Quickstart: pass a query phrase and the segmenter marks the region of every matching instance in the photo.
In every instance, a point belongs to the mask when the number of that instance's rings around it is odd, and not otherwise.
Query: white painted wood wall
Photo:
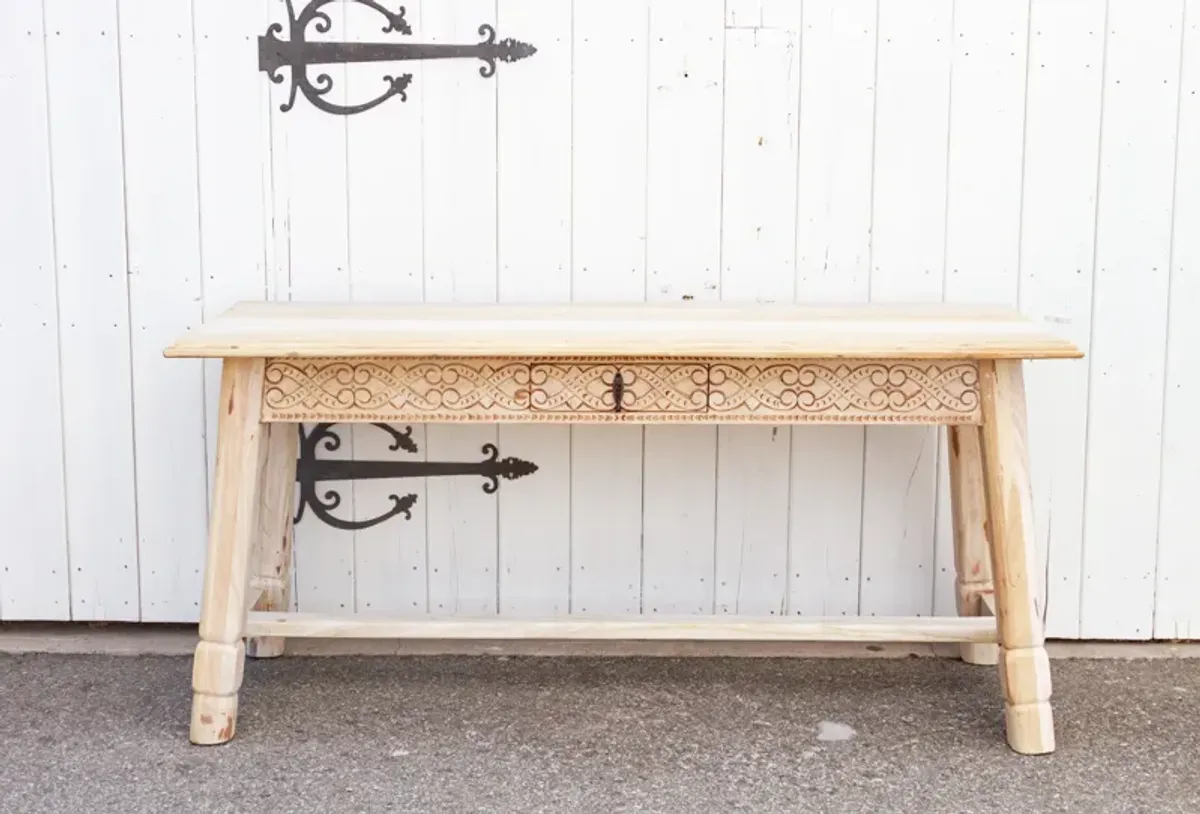
[[[456,300],[939,300],[1016,303],[1084,346],[1086,361],[1032,365],[1030,378],[1039,543],[1047,554],[1048,632],[1056,638],[1200,638],[1200,422],[1200,95],[1200,0],[406,0],[417,40],[476,42],[480,22],[537,45],[538,54],[482,80],[474,60],[415,65],[410,98],[349,119],[320,114],[303,101],[281,114],[285,91],[257,71],[257,36],[285,16],[282,0],[4,0],[0,7],[0,439],[0,619],[190,621],[198,615],[218,366],[161,359],[160,350],[178,333],[241,298]],[[947,614],[953,611],[945,448],[923,427],[417,427],[420,457],[475,460],[484,442],[539,464],[539,473],[484,495],[478,477],[360,484],[344,492],[358,518],[379,512],[397,488],[420,494],[414,517],[347,534],[306,519],[296,535],[296,601],[301,610],[389,610],[407,613],[576,613]],[[362,100],[379,92],[388,66],[334,67],[335,99]],[[380,19],[362,7],[333,6],[335,30],[358,40],[380,38]],[[382,432],[357,426],[339,454],[392,457]]]

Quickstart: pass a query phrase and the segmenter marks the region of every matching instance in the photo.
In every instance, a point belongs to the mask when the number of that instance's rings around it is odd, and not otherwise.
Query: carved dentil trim
[[[324,358],[268,360],[265,374],[264,421],[592,422],[943,423],[979,423],[978,364],[959,360],[775,360],[626,357],[622,358]],[[621,411],[614,410],[615,373],[621,372]]]

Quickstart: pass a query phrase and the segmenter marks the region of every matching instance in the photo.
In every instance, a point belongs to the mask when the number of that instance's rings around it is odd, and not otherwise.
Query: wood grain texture
[[[548,356],[709,356],[766,358],[1043,358],[1078,357],[1078,349],[1010,307],[913,304],[842,306],[806,306],[695,301],[646,304],[608,304],[500,305],[469,303],[425,306],[353,303],[243,302],[181,337],[164,351],[168,357],[397,356],[495,356],[498,348],[511,355]]]
[[[260,360],[230,360],[224,364],[220,397],[220,418],[213,501],[203,583],[198,643],[193,664],[193,699],[189,739],[196,744],[217,744],[232,739],[236,726],[238,695],[243,673],[246,606],[251,552],[258,530],[260,487],[267,460],[266,425],[259,423],[264,363]]]
[[[978,363],[924,360],[807,362],[652,358],[557,361],[515,358],[410,359],[377,357],[355,358],[270,359],[265,367],[264,418],[269,421],[630,422],[682,421],[791,423],[795,422],[978,423]],[[616,410],[615,377],[621,375],[621,410]]]
[[[1055,741],[1051,705],[1050,665],[1044,646],[1041,605],[1038,598],[1039,573],[1037,564],[1028,453],[1025,392],[1021,362],[1003,361],[981,365],[983,423],[980,432],[989,530],[991,534],[991,558],[1000,646],[1000,671],[1006,706],[1007,736],[1010,747],[1023,754],[1040,754],[1055,751]]]
[[[251,556],[251,584],[261,586],[261,593],[246,604],[258,611],[286,611],[290,609],[291,598],[293,546],[293,515],[299,434],[295,426],[288,424],[269,424],[264,426],[266,463],[259,493],[257,528]],[[246,655],[256,658],[271,658],[283,655],[284,643],[280,638],[249,638],[246,643]]]
[[[987,510],[979,432],[979,427],[948,427],[949,501],[952,513],[956,605],[959,616],[989,616],[984,599],[990,598],[993,592],[987,522]],[[998,653],[993,645],[964,644],[960,649],[962,660],[970,664],[993,665],[997,663]]]
[[[418,620],[372,615],[334,616],[315,614],[280,614],[251,612],[246,629],[253,636],[344,638],[466,639],[786,641],[939,642],[995,642],[996,629],[992,619],[946,617],[942,618],[886,617],[858,619],[739,616],[735,615],[691,616],[682,614],[660,615],[643,619],[611,618],[499,619],[494,617],[460,618],[430,617]]]

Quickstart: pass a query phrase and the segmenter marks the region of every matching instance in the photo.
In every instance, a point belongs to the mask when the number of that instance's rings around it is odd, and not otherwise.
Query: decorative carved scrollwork
[[[971,415],[978,410],[978,371],[975,363],[915,362],[831,361],[827,362],[713,364],[710,371],[709,409],[716,413],[802,413],[812,415],[913,415],[934,417],[944,413]]]
[[[527,410],[529,403],[530,370],[527,364],[502,360],[321,359],[299,361],[273,360],[267,365],[264,404],[270,414],[283,419],[291,414],[329,421],[405,415],[453,414],[460,417]]]
[[[817,360],[679,359],[640,357],[627,359],[559,358],[501,358],[415,359],[392,358],[268,359],[264,392],[264,417],[277,421],[405,421],[636,422],[681,421],[789,423],[857,421],[927,423],[979,423],[978,368],[976,362],[953,360]]]

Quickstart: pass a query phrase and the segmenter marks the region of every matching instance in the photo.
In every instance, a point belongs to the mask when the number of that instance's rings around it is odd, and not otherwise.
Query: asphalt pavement
[[[0,653],[0,812],[276,812],[688,812],[955,812],[1200,813],[1200,659],[1055,660],[1052,666],[1059,751],[1049,756],[1021,757],[1005,747],[997,671],[943,658],[876,659],[455,656],[415,657],[296,657],[248,662],[237,738],[222,747],[195,747],[186,742],[191,660],[180,656],[53,655]]]

